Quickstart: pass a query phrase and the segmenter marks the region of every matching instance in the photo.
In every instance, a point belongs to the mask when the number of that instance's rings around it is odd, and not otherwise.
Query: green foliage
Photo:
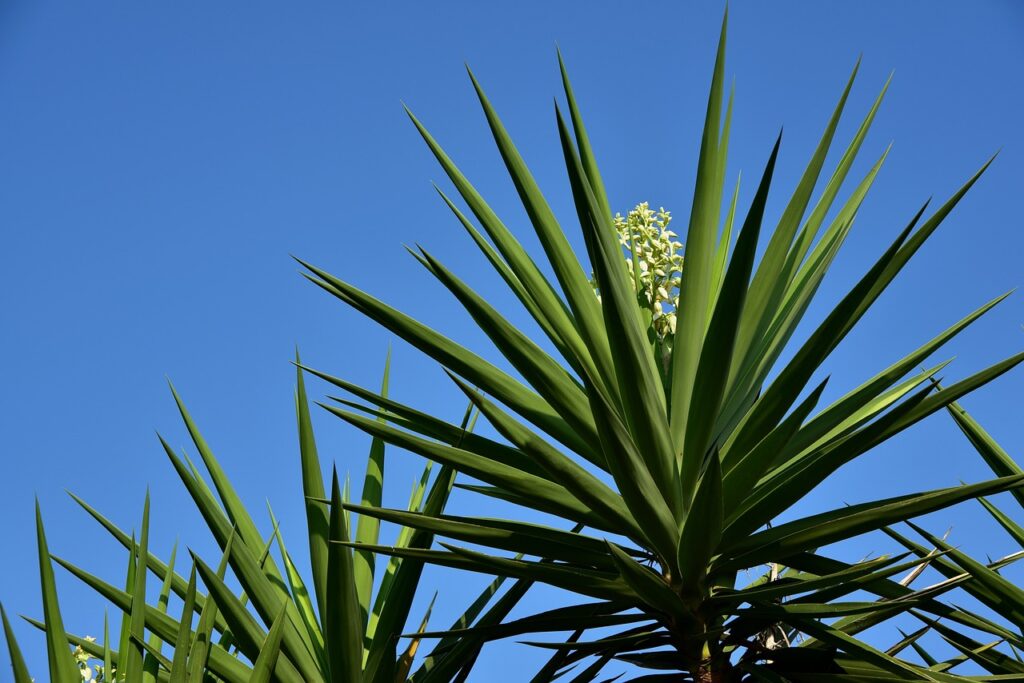
[[[977,500],[1021,549],[995,562],[980,562],[961,550],[912,522],[906,524],[931,547],[942,550],[943,556],[934,560],[934,568],[949,582],[956,582],[959,588],[995,613],[1004,623],[989,622],[983,627],[976,627],[980,634],[969,635],[948,626],[932,616],[916,614],[924,626],[910,638],[914,643],[930,631],[935,633],[965,660],[972,662],[990,674],[1018,678],[1024,676],[1024,669],[1019,650],[1024,649],[1021,634],[1024,630],[1024,591],[1000,573],[1000,569],[1024,556],[1024,530],[1014,518],[984,496]],[[980,424],[956,402],[947,405],[947,412],[990,469],[999,476],[1020,476],[1024,471]],[[915,555],[924,556],[928,551],[918,543],[890,529],[888,533]],[[1024,509],[1020,488],[1014,488],[1005,499]],[[977,637],[998,639],[982,643]]]
[[[163,448],[223,552],[216,569],[193,553],[188,579],[174,571],[174,551],[166,564],[148,551],[149,498],[147,494],[138,542],[77,496],[71,496],[129,552],[129,568],[125,591],[54,555],[55,561],[115,605],[123,614],[120,639],[115,650],[105,627],[103,642],[66,633],[61,624],[50,555],[39,515],[39,546],[45,621],[28,620],[47,633],[51,680],[66,683],[82,681],[166,681],[170,683],[267,681],[392,683],[415,674],[428,681],[433,669],[460,671],[475,658],[475,651],[432,651],[416,670],[411,666],[421,639],[413,637],[399,653],[399,637],[409,615],[422,567],[420,559],[388,559],[374,595],[372,578],[377,560],[374,554],[349,547],[349,507],[343,496],[336,472],[330,482],[331,498],[323,498],[325,490],[300,367],[296,399],[299,442],[316,604],[285,545],[272,511],[269,537],[262,534],[175,391],[173,395],[214,487],[187,456],[177,454],[161,439]],[[429,463],[414,488],[407,514],[440,515],[451,489],[454,471],[446,467],[431,481]],[[503,603],[489,604],[502,582],[498,580],[452,626],[461,628],[479,621],[501,621],[523,591],[507,591]],[[362,499],[363,506],[380,505],[385,457],[383,441],[372,441]],[[2,618],[17,682],[30,680],[5,612]],[[430,547],[433,533],[407,527],[398,537],[396,547],[414,549]],[[356,537],[361,544],[377,542],[378,517],[359,515]],[[151,573],[162,585],[155,605],[146,603],[146,582]],[[467,436],[474,420],[470,409],[454,433]],[[180,617],[167,614],[171,593],[183,602]],[[225,581],[229,568],[243,591],[237,596]],[[271,553],[276,544],[282,572]],[[174,650],[169,657],[163,652],[165,643]],[[380,395],[387,394],[387,371]]]
[[[933,669],[898,657],[901,648],[883,652],[856,637],[862,630],[891,619],[918,615],[985,629],[989,622],[935,599],[953,586],[918,591],[890,578],[894,572],[949,565],[957,557],[950,548],[906,562],[839,562],[819,549],[975,498],[1018,488],[1024,480],[1018,472],[1002,471],[991,481],[871,501],[794,519],[794,506],[836,470],[1019,364],[1021,353],[943,389],[928,382],[936,370],[917,371],[920,364],[1003,298],[990,302],[829,405],[821,406],[825,361],[984,171],[987,163],[929,217],[920,209],[867,271],[805,340],[794,335],[867,195],[885,153],[841,203],[836,201],[886,91],[867,112],[816,202],[811,203],[857,71],[853,74],[774,230],[764,224],[780,140],[769,156],[750,207],[741,221],[734,191],[722,222],[731,107],[724,94],[724,25],[707,110],[682,267],[661,241],[668,215],[652,216],[644,204],[625,219],[614,220],[578,106],[562,65],[569,122],[556,110],[559,137],[587,259],[573,254],[557,219],[475,76],[471,78],[498,149],[555,276],[550,281],[417,117],[410,117],[468,209],[468,215],[444,194],[446,204],[556,350],[551,356],[424,248],[416,258],[461,304],[518,376],[507,374],[479,355],[338,277],[304,261],[308,279],[436,360],[501,436],[453,445],[436,417],[318,372],[355,397],[327,407],[332,413],[375,437],[444,465],[480,482],[464,488],[587,528],[581,532],[518,521],[361,508],[359,512],[452,539],[432,549],[362,546],[392,556],[553,585],[581,595],[605,617],[630,617],[628,629],[555,645],[564,656],[544,674],[550,680],[583,657],[596,657],[584,680],[615,659],[700,680],[961,680],[948,667]],[[488,639],[566,624],[575,606],[520,620],[516,628],[461,630]],[[575,622],[581,631],[609,626],[610,621]],[[653,256],[657,244],[660,273],[639,263]],[[404,416],[385,425],[371,418],[382,413]],[[747,585],[739,578],[750,570],[766,574]],[[500,550],[548,560],[510,558]],[[756,258],[762,231],[768,248]],[[666,324],[667,300],[676,319]],[[589,283],[600,297],[582,295]]]
[[[491,132],[548,263],[541,268],[418,119],[409,115],[469,212],[439,190],[443,200],[553,348],[551,354],[424,248],[413,256],[462,305],[515,375],[340,278],[303,261],[306,278],[435,360],[471,402],[459,425],[388,397],[388,371],[379,392],[301,365],[297,358],[296,412],[310,573],[303,577],[271,512],[268,533],[259,528],[174,389],[174,398],[203,466],[160,443],[222,552],[215,564],[193,555],[187,578],[149,552],[148,495],[137,541],[77,496],[75,500],[128,551],[128,568],[123,590],[48,552],[41,515],[37,516],[43,612],[51,681],[81,681],[81,664],[124,681],[255,681],[368,683],[464,681],[486,642],[503,637],[571,632],[566,642],[528,642],[555,652],[532,681],[593,680],[611,663],[624,662],[656,672],[637,680],[752,681],[962,681],[955,667],[970,661],[1004,680],[1023,680],[1024,593],[998,572],[1017,555],[983,564],[917,525],[925,546],[902,535],[892,526],[976,498],[1024,549],[1024,528],[984,497],[1008,491],[1024,505],[1024,472],[955,402],[1023,361],[1021,353],[944,388],[932,378],[946,363],[918,370],[938,349],[1006,297],[997,297],[828,405],[822,405],[826,360],[985,170],[987,163],[928,218],[923,206],[806,339],[795,337],[886,156],[837,202],[889,84],[865,115],[813,205],[813,198],[857,72],[856,66],[805,169],[773,227],[765,214],[782,137],[774,143],[746,213],[725,189],[733,95],[725,97],[725,23],[711,83],[684,249],[669,229],[670,213],[641,204],[624,218],[614,216],[567,72],[559,56],[568,117],[556,106],[557,133],[586,254],[577,254],[477,79],[469,74]],[[795,506],[840,468],[943,408],[949,411],[998,477],[988,481],[842,506],[800,518]],[[347,393],[322,407],[373,437],[362,490],[353,503],[335,471],[325,486],[303,376],[310,373]],[[497,577],[449,630],[429,632],[426,614],[405,634],[425,563]],[[57,562],[123,613],[115,650],[107,628],[101,644],[63,631],[51,563]],[[382,508],[386,444],[413,452],[429,460],[405,510]],[[907,548],[907,555],[843,562],[821,549],[880,530]],[[510,503],[509,520],[452,514],[445,507],[458,475],[468,491]],[[576,594],[577,603],[509,621],[508,614],[536,581]],[[884,651],[859,637],[867,629],[894,620],[923,625]],[[953,589],[964,591],[995,613],[1002,623],[942,600]],[[4,627],[17,683],[30,679],[4,612]],[[920,640],[937,633],[958,655],[939,661]],[[945,578],[927,589],[910,586],[927,567]],[[380,545],[380,522],[400,526],[394,545]],[[472,432],[478,414],[498,433],[494,438]],[[149,580],[161,584],[156,604],[145,603]],[[438,640],[430,654],[416,656],[424,639]],[[179,616],[167,613],[172,594],[183,606]],[[243,592],[230,589],[228,571]]]

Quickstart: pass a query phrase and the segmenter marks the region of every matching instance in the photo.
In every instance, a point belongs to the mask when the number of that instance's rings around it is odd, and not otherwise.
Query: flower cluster
[[[677,234],[669,229],[671,214],[663,208],[653,211],[647,202],[639,204],[624,217],[620,214],[614,215],[614,225],[619,241],[626,253],[627,268],[637,286],[638,302],[650,311],[653,329],[660,340],[675,332],[681,272],[683,263],[682,244],[675,240]]]
[[[90,666],[91,655],[84,650],[81,646],[76,646],[73,655],[83,681],[87,683],[103,683],[107,680],[104,668],[101,664]],[[95,642],[95,638],[86,635],[86,641]]]

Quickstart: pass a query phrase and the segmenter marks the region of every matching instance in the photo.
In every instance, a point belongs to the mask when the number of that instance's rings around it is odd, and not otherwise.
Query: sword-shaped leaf
[[[636,301],[637,294],[628,277],[621,247],[615,236],[610,216],[604,214],[586,180],[579,155],[572,145],[566,125],[556,106],[556,118],[566,164],[581,226],[587,241],[601,294],[605,328],[609,339],[622,407],[621,414],[643,461],[647,475],[638,470],[637,476],[649,478],[661,493],[660,497],[676,515],[682,514],[682,503],[676,482],[675,456],[667,418],[665,392],[655,358],[651,354],[645,326],[641,322]],[[584,379],[593,394],[599,394],[610,410],[618,414],[613,397],[601,390],[594,377]]]
[[[946,408],[951,417],[994,473],[998,476],[1007,476],[1024,473],[1024,471],[1002,447],[993,439],[991,435],[956,402],[951,402]],[[1011,492],[1021,506],[1024,507],[1024,492],[1017,490]]]
[[[282,608],[275,620],[264,642],[254,663],[251,683],[269,683],[275,671],[281,648],[281,641],[285,623],[288,618],[286,609],[282,604]]]
[[[531,475],[499,462],[489,460],[468,451],[419,438],[392,427],[334,407],[324,405],[327,410],[371,435],[379,436],[387,442],[397,447],[406,449],[488,483],[521,493],[529,498],[540,501],[547,511],[574,521],[582,521],[599,528],[616,528],[612,524],[582,505],[564,488],[545,479]]]
[[[692,392],[701,400],[692,402],[687,419],[681,466],[681,484],[685,493],[696,491],[698,478],[708,458],[718,457],[708,452],[717,450],[715,442],[719,437],[713,431],[723,399],[739,322],[745,302],[769,189],[781,140],[780,134],[771,153],[750,209],[740,231],[726,275],[704,339],[693,381]]]
[[[5,637],[12,670],[13,679],[14,683],[32,683],[33,679],[30,674],[21,651],[2,604],[0,604],[0,617],[2,620]]]
[[[678,321],[673,340],[673,348],[669,410],[672,437],[677,449],[682,446],[693,399],[694,382],[706,330],[712,292],[712,279],[721,207],[723,173],[718,168],[724,161],[719,154],[721,115],[724,75],[727,15],[723,19],[701,143],[690,220],[685,241],[684,262],[680,287],[681,310],[677,314]],[[693,488],[696,484],[695,477],[689,484]],[[689,497],[692,488],[685,495]]]
[[[312,581],[319,614],[322,621],[326,612],[326,583],[329,523],[327,509],[323,504],[316,502],[316,498],[324,498],[323,476],[311,420],[303,373],[301,369],[297,369],[296,376],[297,386],[295,402],[302,478]],[[296,352],[296,365],[300,364],[298,352]]]
[[[143,643],[145,627],[147,565],[149,528],[150,500],[148,489],[144,503],[139,546],[133,552],[135,571],[134,584],[132,588],[132,601],[130,615],[129,641],[126,648],[122,648],[121,653],[124,660],[124,671],[127,683],[141,683],[143,679],[144,652]]]
[[[51,683],[79,683],[80,675],[70,652],[61,614],[51,560],[46,537],[39,503],[37,499],[35,506],[38,558],[44,617],[46,628],[47,656]]]
[[[449,376],[471,400],[494,427],[523,453],[538,463],[546,470],[552,481],[560,482],[576,499],[599,515],[615,524],[619,533],[639,539],[643,534],[621,497],[584,468],[560,452],[453,375]]]
[[[178,628],[177,638],[174,642],[174,651],[170,671],[168,683],[185,683],[186,679],[188,655],[192,638],[192,623],[195,610],[196,584],[196,569],[193,563],[185,596]]]
[[[388,683],[395,678],[398,665],[397,644],[395,634],[400,633],[408,619],[415,593],[422,572],[423,562],[406,559],[400,563],[390,586],[379,617],[378,628],[379,635],[371,642],[365,669],[367,680]],[[455,475],[455,471],[446,467],[441,470],[431,489],[424,504],[424,515],[438,516],[447,502]],[[429,531],[415,530],[411,534],[405,547],[412,549],[429,548],[433,541],[433,536]]]
[[[552,211],[478,82],[470,71],[471,79],[504,162],[567,301],[589,354],[580,354],[579,365],[594,367],[591,377],[608,389],[614,386],[614,371],[608,337],[603,326],[601,308],[594,295],[591,285]],[[604,214],[611,215],[606,205],[598,200]]]
[[[708,563],[717,550],[723,527],[723,483],[720,456],[715,451],[707,459],[707,464],[699,479],[693,500],[681,529],[677,553],[680,578],[687,597],[694,598],[703,592]]]
[[[802,551],[830,544],[865,532],[882,528],[889,524],[925,514],[977,497],[1010,489],[1024,484],[1024,474],[968,485],[964,485],[855,505],[789,522],[752,535],[739,542],[723,548],[722,553],[730,558],[721,565],[738,568],[751,566]]]
[[[371,443],[361,495],[361,501],[364,506],[380,506],[383,491],[385,448],[384,441],[376,437]],[[358,552],[354,553],[354,579],[361,612],[363,632],[368,622],[374,575],[375,559],[372,555]],[[379,523],[376,519],[360,515],[357,522],[355,538],[358,542],[376,544],[379,537]],[[387,397],[391,356],[389,347],[381,387],[381,396]]]
[[[587,410],[587,398],[581,387],[558,362],[549,356],[514,325],[502,316],[489,304],[421,247],[421,260],[431,273],[449,289],[506,358],[544,399],[554,409],[589,443],[593,443],[596,437],[592,414]]]
[[[336,683],[357,683],[362,680],[363,647],[360,609],[354,581],[352,549],[341,544],[350,541],[337,474],[334,470],[332,477],[329,538],[326,595],[326,611],[323,616],[325,649],[327,657],[331,682]]]
[[[569,447],[579,452],[589,447],[541,397],[510,376],[471,352],[430,328],[343,281],[313,266],[300,261],[313,275],[307,275],[308,279],[365,315],[370,317],[434,359],[497,398],[530,421]]]

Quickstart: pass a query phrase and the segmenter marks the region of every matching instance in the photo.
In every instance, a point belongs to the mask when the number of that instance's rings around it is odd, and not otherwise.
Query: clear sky
[[[470,63],[561,216],[572,217],[550,100],[559,93],[555,44],[565,53],[614,206],[624,212],[641,200],[667,207],[685,225],[721,7],[719,2],[68,3],[4,0],[0,7],[0,421],[3,467],[0,501],[5,537],[0,596],[10,614],[40,615],[32,504],[39,495],[53,550],[116,584],[123,580],[124,554],[62,492],[78,492],[126,529],[137,525],[146,485],[153,494],[152,549],[166,557],[175,538],[209,556],[214,546],[157,444],[155,428],[177,446],[187,444],[164,381],[171,376],[251,510],[270,499],[297,556],[303,529],[292,401],[294,345],[316,366],[369,386],[377,383],[389,336],[298,277],[290,252],[317,263],[482,350],[482,337],[401,246],[421,242],[501,304],[509,300],[430,187],[443,176],[401,111],[401,100],[411,106],[520,235],[529,232],[462,67]],[[736,2],[732,6],[727,70],[738,88],[730,173],[758,174],[780,125],[785,133],[769,218],[777,218],[859,54],[865,57],[838,140],[846,140],[892,69],[896,78],[852,176],[862,174],[892,139],[896,144],[810,317],[818,321],[928,196],[945,197],[997,150],[1003,150],[990,171],[830,361],[833,392],[849,389],[988,299],[1024,283],[1020,202],[1024,192],[1024,5],[1016,2]],[[943,415],[848,468],[804,503],[808,509],[985,478],[987,474]],[[939,355],[958,357],[945,376],[957,379],[1023,348],[1024,300],[1019,292]],[[393,395],[456,420],[463,404],[437,368],[404,344],[394,345]],[[1013,453],[1024,447],[1020,416],[1024,371],[1018,370],[964,402]],[[998,555],[1013,549],[973,505],[937,516],[934,531],[953,524],[955,540],[976,553]],[[321,456],[361,479],[368,438],[318,412]],[[103,605],[60,569],[56,574],[69,630],[99,635]],[[481,577],[429,571],[423,598],[441,591],[435,626],[443,626],[484,582]],[[476,680],[516,680],[508,661],[531,670],[543,655],[521,646],[496,645],[485,650]],[[391,452],[386,501],[401,506],[421,463],[411,455]],[[43,638],[21,622],[16,628],[36,677],[46,677]],[[554,594],[538,590],[518,613],[549,607]],[[475,500],[457,494],[450,509],[473,513]]]

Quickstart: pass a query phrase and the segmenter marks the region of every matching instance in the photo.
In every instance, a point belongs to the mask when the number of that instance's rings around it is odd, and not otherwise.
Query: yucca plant
[[[922,206],[889,247],[805,340],[793,339],[884,160],[884,153],[838,207],[836,201],[881,102],[884,87],[813,204],[812,200],[857,71],[850,77],[817,147],[773,230],[760,235],[780,142],[776,140],[747,211],[738,211],[738,182],[722,221],[732,97],[724,94],[725,29],[722,25],[684,248],[668,229],[669,216],[642,205],[623,220],[615,219],[564,65],[560,62],[569,118],[556,108],[556,129],[587,254],[577,255],[476,79],[471,77],[497,145],[556,280],[551,281],[416,118],[411,118],[477,223],[442,191],[440,196],[555,349],[550,355],[425,249],[414,256],[454,295],[519,378],[324,270],[304,262],[309,279],[436,360],[471,402],[460,424],[390,399],[386,389],[370,390],[300,364],[297,409],[310,567],[306,580],[293,562],[271,512],[268,534],[260,531],[178,397],[180,411],[208,475],[162,441],[166,453],[224,554],[213,564],[194,556],[187,577],[149,552],[148,499],[137,539],[76,498],[128,551],[128,571],[123,590],[48,552],[41,516],[37,515],[43,613],[51,681],[79,681],[93,659],[101,659],[103,681],[298,681],[435,683],[466,680],[483,643],[501,637],[572,632],[565,642],[533,643],[555,651],[540,672],[514,672],[515,680],[554,681],[573,669],[573,681],[595,681],[610,662],[621,661],[654,671],[634,681],[960,681],[956,666],[973,661],[1004,680],[1024,680],[1024,667],[977,633],[1019,649],[1024,597],[997,572],[1017,556],[980,564],[924,530],[927,546],[907,539],[891,526],[972,498],[1019,489],[1024,472],[1000,465],[995,480],[848,506],[801,518],[793,508],[838,468],[955,401],[1024,360],[1021,353],[943,389],[933,378],[946,363],[918,370],[938,349],[1004,298],[995,298],[825,407],[818,408],[826,383],[813,384],[828,357],[985,170],[986,165],[928,219]],[[324,407],[374,437],[360,502],[351,504],[336,473],[324,487],[301,372],[311,373],[351,394]],[[498,577],[447,631],[427,631],[426,618],[407,623],[421,568],[427,562]],[[118,639],[97,642],[67,633],[61,619],[51,558],[105,597],[124,615]],[[385,442],[442,465],[429,487],[429,464],[406,510],[380,508]],[[518,506],[523,517],[508,520],[449,514],[443,508],[458,473],[466,490]],[[819,549],[879,529],[910,549],[907,555],[846,562]],[[577,595],[575,604],[508,621],[510,611],[535,580]],[[866,629],[897,618],[919,620],[924,626],[885,649],[858,636]],[[1012,628],[940,600],[953,589],[965,590],[1012,624]],[[1,614],[17,683],[31,680],[5,613]],[[940,662],[920,644],[924,632],[938,632],[958,653]],[[401,526],[394,546],[379,545],[379,521]],[[910,587],[928,566],[945,577],[923,590]],[[473,410],[485,417],[497,436],[472,432]],[[147,584],[153,577],[162,584],[155,604],[146,604]],[[427,658],[414,656],[424,638],[440,639]],[[966,429],[985,456],[995,452],[976,431]],[[432,548],[435,536],[475,545]],[[243,591],[236,595],[225,578],[229,568]],[[491,603],[508,576],[518,581]],[[172,599],[181,603],[180,618],[167,614]],[[997,514],[1013,535],[1024,532]]]
[[[112,681],[186,683],[209,681],[236,683],[275,681],[297,683],[397,683],[415,675],[424,680],[448,679],[471,666],[482,644],[482,638],[445,639],[412,670],[420,639],[400,643],[399,637],[408,619],[423,565],[422,561],[393,558],[382,564],[384,574],[375,576],[377,557],[364,549],[354,551],[342,545],[351,538],[369,545],[378,541],[379,520],[360,515],[354,526],[343,506],[348,502],[348,483],[342,486],[335,470],[326,491],[301,370],[295,395],[311,580],[311,590],[285,546],[280,529],[269,508],[270,534],[261,533],[176,392],[172,388],[181,416],[212,483],[212,488],[189,456],[179,455],[161,438],[162,447],[223,552],[219,562],[209,564],[193,553],[188,576],[175,572],[175,550],[165,564],[149,551],[149,496],[145,502],[139,536],[125,532],[82,499],[71,496],[129,552],[128,573],[123,590],[49,552],[41,516],[37,507],[37,528],[44,620],[27,620],[46,632],[50,679],[53,683],[108,682]],[[51,558],[123,612],[118,640],[112,641],[105,621],[102,641],[67,633],[62,622]],[[491,604],[502,582],[500,578],[491,583],[451,628],[500,623],[527,589],[529,582],[520,581]],[[449,496],[456,471],[446,465],[432,478],[430,461],[411,491],[408,513],[440,515]],[[381,439],[372,440],[360,501],[363,506],[381,505],[386,448]],[[5,612],[3,622],[16,683],[32,681]],[[397,536],[397,547],[423,550],[431,545],[432,533],[405,527]],[[146,604],[147,583],[154,577],[161,582],[156,604]],[[468,436],[475,418],[471,405],[457,429]],[[237,596],[225,580],[229,567],[243,591]],[[181,613],[167,613],[172,594],[181,602]],[[387,368],[380,395],[387,395]],[[430,609],[418,622],[425,629]],[[273,558],[275,545],[281,564]]]
[[[884,152],[842,205],[833,207],[881,102],[885,87],[866,115],[815,202],[811,202],[857,70],[845,86],[824,133],[774,228],[760,236],[780,141],[775,141],[746,214],[737,209],[735,191],[722,224],[732,94],[724,100],[725,27],[723,23],[703,132],[678,291],[654,293],[640,276],[646,264],[616,228],[606,190],[561,58],[568,122],[556,104],[557,133],[587,254],[577,256],[565,235],[570,226],[556,217],[477,80],[470,74],[495,142],[556,280],[552,281],[415,116],[411,119],[469,211],[439,190],[442,199],[546,337],[550,354],[429,252],[421,248],[414,256],[461,304],[518,377],[322,268],[302,261],[311,281],[437,361],[499,435],[466,437],[454,424],[321,371],[308,370],[353,395],[325,407],[370,435],[451,468],[468,478],[462,488],[523,508],[522,518],[498,519],[345,505],[346,510],[452,539],[435,549],[340,543],[345,546],[465,570],[546,583],[580,596],[585,602],[495,626],[426,635],[492,638],[528,633],[573,631],[535,681],[552,681],[581,659],[594,657],[576,680],[593,680],[607,663],[618,658],[656,671],[642,680],[740,681],[963,680],[945,667],[930,667],[898,657],[909,642],[884,651],[855,636],[865,628],[912,611],[971,627],[988,623],[934,598],[958,583],[917,591],[890,577],[934,559],[896,557],[846,563],[818,549],[965,501],[1020,486],[1024,475],[861,503],[795,519],[794,506],[839,468],[1020,363],[1021,353],[940,390],[930,380],[945,363],[918,370],[941,346],[1005,298],[995,298],[825,407],[817,407],[826,383],[819,376],[827,358],[978,179],[988,162],[929,217],[921,206],[877,260],[804,341],[793,337],[886,157]],[[679,302],[670,325],[651,304],[656,296]],[[740,578],[750,569],[764,574],[747,585]],[[537,523],[537,512],[564,522]],[[859,590],[878,599],[855,599]]]

